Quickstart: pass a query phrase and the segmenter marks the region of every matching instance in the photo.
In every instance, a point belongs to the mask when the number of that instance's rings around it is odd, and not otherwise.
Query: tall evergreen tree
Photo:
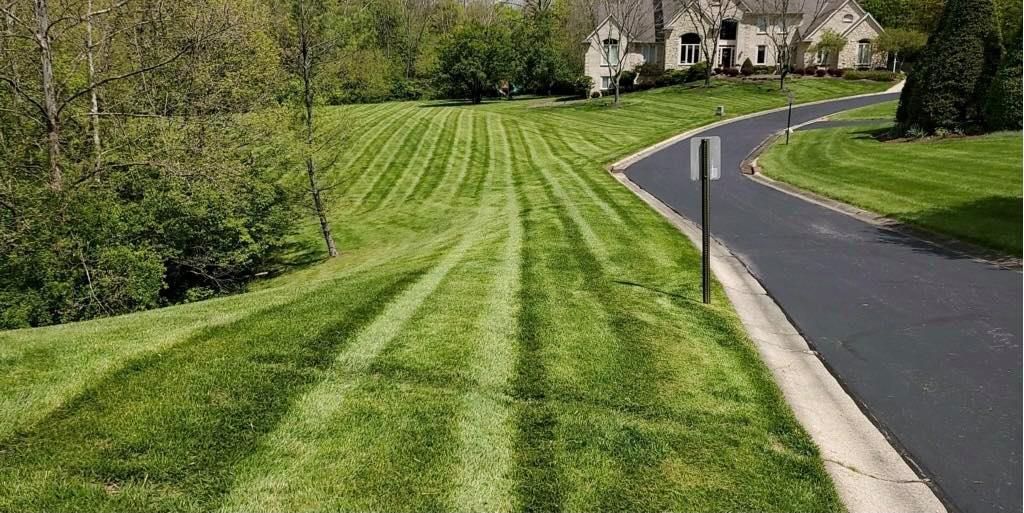
[[[1020,130],[1022,126],[1022,117],[1024,113],[1022,106],[1022,67],[1022,48],[1020,43],[1022,35],[1018,28],[1017,33],[1009,39],[1007,54],[999,71],[989,90],[984,109],[984,120],[986,128],[990,130]]]
[[[931,133],[938,129],[958,130],[980,124],[982,107],[990,85],[999,67],[1002,51],[993,0],[948,0],[937,29],[929,38],[921,59],[912,72],[901,97],[896,119],[904,128],[917,127]]]

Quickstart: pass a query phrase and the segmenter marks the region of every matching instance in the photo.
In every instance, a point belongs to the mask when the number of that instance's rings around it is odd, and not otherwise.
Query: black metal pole
[[[700,146],[700,173],[702,193],[702,217],[701,221],[702,231],[702,279],[703,301],[706,305],[711,303],[710,276],[710,235],[709,216],[710,182],[709,172],[710,166],[710,150],[709,139],[702,139]]]
[[[789,143],[790,137],[790,131],[792,115],[792,110],[793,102],[790,98],[787,120],[786,137],[786,145],[790,144]]]

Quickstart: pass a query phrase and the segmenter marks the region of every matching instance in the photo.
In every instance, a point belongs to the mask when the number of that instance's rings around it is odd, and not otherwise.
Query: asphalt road
[[[701,135],[718,135],[722,141],[723,179],[712,184],[711,233],[741,258],[820,354],[832,372],[936,485],[947,505],[966,513],[1022,510],[1022,436],[1022,274],[979,262],[763,186],[739,173],[740,162],[764,139],[785,126],[786,112],[771,113],[705,131]],[[700,222],[699,184],[689,181],[689,140],[681,141],[632,165],[626,172],[630,179],[686,217]],[[895,98],[896,94],[843,100],[793,109],[794,125],[832,113]]]

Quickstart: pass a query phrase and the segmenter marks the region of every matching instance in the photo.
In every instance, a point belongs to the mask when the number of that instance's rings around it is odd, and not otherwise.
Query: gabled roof
[[[867,20],[879,33],[883,30],[873,16],[860,6],[856,0],[773,0],[762,2],[755,0],[734,0],[740,10],[746,13],[756,13],[763,12],[774,5],[783,4],[787,10],[786,14],[801,15],[800,24],[795,29],[803,40],[812,36],[845,5],[853,4],[862,15],[843,35]],[[643,22],[635,30],[636,34],[627,34],[635,42],[655,42],[655,29],[653,0],[641,0]],[[688,9],[693,2],[702,0],[662,0],[664,25],[669,26]],[[596,28],[584,42],[588,42],[608,22],[616,23],[614,19],[598,1],[595,11]],[[813,19],[816,14],[820,14],[817,20]],[[777,15],[782,13],[772,12]]]
[[[841,34],[842,36],[846,36],[863,23],[866,22],[870,24],[876,31],[880,33],[884,32],[884,29],[871,13],[865,12],[864,16],[852,23],[850,27]]]
[[[639,7],[641,11],[637,14],[642,17],[633,34],[628,34],[633,42],[655,42],[655,25],[653,0],[640,0]],[[585,41],[589,41],[609,20],[621,29],[621,24],[617,22],[612,14],[608,12],[604,5],[600,2],[596,2],[594,16],[597,28],[587,36]],[[666,27],[668,21],[673,19],[680,8],[681,1],[675,0],[662,0],[663,19]]]

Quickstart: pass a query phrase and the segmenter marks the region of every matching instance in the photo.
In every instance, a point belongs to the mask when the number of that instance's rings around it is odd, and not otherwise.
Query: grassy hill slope
[[[346,128],[341,161],[333,174],[332,219],[344,256],[269,280],[246,294],[133,315],[68,325],[0,333],[0,510],[526,510],[836,510],[842,508],[812,444],[795,422],[728,304],[700,305],[698,253],[681,235],[606,174],[604,164],[669,135],[713,121],[716,104],[733,115],[785,105],[785,97],[769,85],[728,83],[706,90],[663,89],[627,96],[622,108],[528,100],[473,106],[403,103],[323,109],[332,126]],[[877,91],[885,84],[806,79],[791,82],[800,101]],[[314,251],[320,244],[312,222],[297,242]]]

